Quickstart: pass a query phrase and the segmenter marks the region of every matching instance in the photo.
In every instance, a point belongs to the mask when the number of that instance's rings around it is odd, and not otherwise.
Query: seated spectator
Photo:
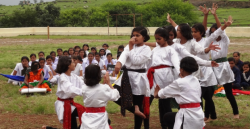
[[[245,90],[250,88],[250,70],[249,72],[250,62],[248,61],[247,61],[243,63],[243,73],[241,75],[241,85]]]
[[[232,70],[234,74],[234,78],[235,80],[232,84],[232,88],[235,89],[243,90],[242,89],[240,85],[241,81],[241,72],[240,71],[235,64],[235,59],[233,57],[229,57],[231,58],[228,58],[228,61]]]
[[[233,57],[235,60],[235,64],[239,69],[240,70],[242,71],[243,62],[240,60],[240,53],[239,52],[235,52],[233,53]]]

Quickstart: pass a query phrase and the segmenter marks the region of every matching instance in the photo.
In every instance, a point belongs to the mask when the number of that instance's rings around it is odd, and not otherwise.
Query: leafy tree
[[[86,26],[88,25],[87,21],[88,19],[88,15],[86,11],[82,9],[71,9],[73,10],[69,10],[62,13],[61,14],[59,18],[59,19],[56,20],[57,26],[68,26],[79,27]]]
[[[105,11],[100,8],[94,7],[96,8],[91,8],[89,12],[89,26],[94,27],[104,27],[108,26],[107,20],[108,12]],[[110,20],[111,22],[112,18],[111,16],[109,20]],[[110,24],[110,26],[115,26],[111,24]]]
[[[178,24],[183,23],[187,23],[192,24],[196,22],[198,18],[196,13],[192,10],[194,10],[194,6],[190,3],[186,2],[184,2],[181,0],[153,0],[152,2],[143,6],[139,6],[137,9],[137,12],[143,14],[143,25],[146,26],[150,27],[157,26],[162,26],[168,24],[166,21],[167,17],[167,13],[169,13],[170,14],[172,19]]]
[[[39,22],[39,26],[55,26],[55,21],[60,15],[60,7],[57,7],[52,4],[48,4],[43,11],[42,9],[41,9],[39,5],[37,5],[36,10],[37,15],[38,13]]]
[[[132,14],[136,13],[136,10],[137,6],[135,2],[108,2],[106,3],[101,6],[102,10],[103,10],[109,13],[110,14]],[[133,16],[131,15],[121,15],[117,16],[117,26],[124,27],[129,26],[133,26]],[[111,18],[111,25],[116,25],[116,16],[114,15],[109,17]]]

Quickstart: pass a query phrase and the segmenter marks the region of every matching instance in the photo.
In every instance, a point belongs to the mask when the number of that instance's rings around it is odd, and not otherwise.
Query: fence
[[[109,27],[109,29],[108,31],[108,27],[51,27],[48,29],[47,27],[27,27],[25,28],[0,28],[0,37],[8,37],[22,35],[47,35],[49,30],[49,35],[109,35],[130,35],[133,28],[134,27]],[[250,27],[230,27],[226,29],[226,32],[229,37],[250,37]],[[157,28],[158,27],[148,27],[149,31],[150,31],[150,35],[154,35],[154,33]]]

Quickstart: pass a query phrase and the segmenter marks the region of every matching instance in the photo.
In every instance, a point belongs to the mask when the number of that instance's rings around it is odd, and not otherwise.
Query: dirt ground
[[[49,115],[35,115],[37,114],[31,115],[20,114],[10,113],[4,113],[0,111],[0,129],[36,129],[40,128],[44,125],[47,125],[58,128],[62,128],[62,124],[60,124],[57,118],[57,114]],[[19,44],[18,45],[22,44],[23,45],[34,44],[63,43],[87,43],[96,42],[101,41],[99,42],[112,41],[118,41],[116,40],[95,40],[73,39],[53,39],[49,40],[39,39],[1,39],[0,46],[5,45],[10,45],[8,44],[15,45]],[[129,113],[127,113],[127,117],[123,117],[119,114],[109,114],[109,118],[111,119],[113,129],[132,129],[133,127],[133,114]],[[241,53],[245,53],[249,52],[250,46],[250,39],[231,39],[231,43],[229,49],[229,53],[231,53],[235,51],[240,51]],[[155,116],[150,117],[150,128],[155,129],[159,129],[160,127],[159,117]],[[204,128],[207,129],[232,129],[228,127],[212,127],[208,125]],[[121,40],[119,41],[123,41],[125,40]]]

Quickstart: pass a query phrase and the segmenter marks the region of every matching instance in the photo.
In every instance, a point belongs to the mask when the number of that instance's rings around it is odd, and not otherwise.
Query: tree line
[[[110,15],[108,19],[108,14],[135,14],[135,25],[137,26],[144,25],[142,26],[153,27],[162,26],[167,24],[166,19],[168,13],[170,13],[172,18],[178,23],[188,23],[192,24],[197,22],[198,16],[194,11],[195,7],[191,4],[187,2],[183,2],[182,0],[153,0],[152,2],[141,5],[137,4],[134,2],[107,2],[99,7],[93,7],[87,10],[82,8],[71,9],[66,11],[60,11],[60,7],[56,7],[53,3],[47,5],[42,9],[40,5],[36,5],[35,9],[27,8],[24,10],[16,10],[10,15],[2,16],[0,19],[0,27],[4,28],[13,27],[43,27],[47,26],[56,27],[107,27],[108,25],[112,27],[117,25],[119,27],[129,27],[133,26],[134,22],[134,15]],[[140,18],[142,14],[142,19]]]

